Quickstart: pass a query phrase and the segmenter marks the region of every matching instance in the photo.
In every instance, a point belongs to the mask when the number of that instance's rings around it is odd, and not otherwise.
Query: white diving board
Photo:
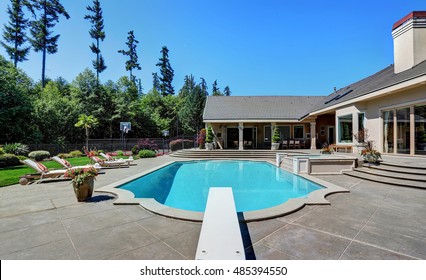
[[[245,255],[243,242],[240,230],[239,223],[235,206],[232,188],[228,187],[211,187],[209,191],[207,202],[196,254],[196,260],[245,260]]]

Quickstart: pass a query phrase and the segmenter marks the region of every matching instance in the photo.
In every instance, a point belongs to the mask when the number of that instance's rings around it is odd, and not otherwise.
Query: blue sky
[[[220,88],[230,86],[233,95],[326,95],[332,92],[334,87],[339,88],[372,74],[393,63],[393,45],[391,30],[392,24],[413,10],[426,10],[426,2],[422,0],[369,0],[347,1],[330,0],[316,1],[258,0],[217,0],[213,1],[189,0],[102,0],[102,5],[105,23],[106,40],[100,46],[108,68],[100,75],[102,82],[109,80],[116,81],[120,76],[127,75],[124,67],[125,57],[116,51],[126,47],[127,32],[133,29],[139,42],[138,53],[142,70],[136,72],[146,93],[152,86],[152,72],[158,72],[157,64],[162,46],[168,47],[172,67],[175,71],[174,86],[176,91],[180,90],[185,75],[192,74],[197,78],[204,77],[210,86],[217,79]],[[83,19],[87,12],[85,7],[92,4],[92,0],[62,0],[63,4],[71,16],[70,20],[61,19],[54,30],[60,34],[58,53],[47,57],[47,74],[51,79],[61,76],[70,82],[87,67],[91,68],[91,61],[94,57],[89,48],[91,41],[88,32],[90,25],[88,21]],[[41,73],[41,54],[32,52],[28,60],[18,65],[34,79],[39,81]],[[10,0],[0,0],[0,24],[2,28],[7,19],[6,8]],[[6,56],[4,49],[0,48],[0,54]]]

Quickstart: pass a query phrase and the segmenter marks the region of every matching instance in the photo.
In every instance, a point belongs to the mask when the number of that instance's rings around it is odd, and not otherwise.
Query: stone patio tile
[[[131,223],[104,229],[94,232],[81,234],[81,235],[71,237],[79,254],[81,259],[97,259],[97,260],[110,258],[116,255],[122,254],[127,252],[159,241],[156,237],[149,233],[136,223]]]
[[[176,235],[164,240],[165,244],[166,243],[181,254],[185,256],[187,259],[194,260],[195,256],[201,229],[201,225],[199,228],[195,228],[189,231]]]
[[[337,185],[350,190],[351,187],[363,180],[356,178],[343,175],[315,175],[315,177],[317,177],[321,179]]]
[[[409,206],[405,211],[398,207],[394,208],[382,207],[381,206],[369,222],[359,234],[356,238],[356,240],[367,243],[415,257],[425,259],[426,257],[426,223],[424,223],[424,213],[412,211],[410,212]]]
[[[23,228],[54,222],[60,220],[56,210],[50,210],[48,211],[32,212],[19,215],[8,217],[0,218],[0,232],[5,232],[18,229]]]
[[[139,205],[117,205],[117,208],[124,214],[134,221],[136,221],[148,218],[154,217],[155,215],[149,212],[144,209]]]
[[[67,239],[56,241],[43,245],[24,250],[4,256],[0,256],[0,259],[5,260],[5,259],[16,260],[77,260],[78,257],[70,241],[67,237]]]
[[[355,186],[350,190],[352,194],[353,194],[360,198],[364,198],[365,200],[374,201],[381,201],[386,198],[389,193],[393,190],[394,186],[363,180],[361,183]]]
[[[282,252],[300,259],[309,260],[314,260],[338,259],[350,242],[351,241],[345,239],[310,229],[294,225],[288,225],[259,242],[259,243],[271,248],[274,248]]]
[[[0,255],[5,255],[27,249],[46,244],[55,241],[69,238],[64,229],[61,222],[54,222],[50,223],[34,226],[24,228],[6,232],[0,233]]]
[[[195,229],[201,229],[201,223],[197,222],[181,221],[174,219],[158,216],[153,216],[152,218],[148,218],[137,222],[147,230],[162,240],[173,236],[182,233]]]
[[[243,230],[243,240],[251,240],[251,245],[254,244],[287,224],[287,223],[274,219],[270,219],[272,220],[267,220],[263,221],[246,223],[240,224],[240,228],[244,229],[248,228],[248,232],[245,230]],[[245,245],[244,243],[245,247],[247,247],[246,243]]]
[[[15,201],[9,198],[3,198],[0,207],[0,218],[10,217],[27,213],[36,212],[46,210],[56,209],[50,200],[38,200],[40,201],[35,200],[30,202]]]
[[[294,222],[296,224],[326,232],[348,238],[352,239],[359,232],[375,211],[375,208],[367,207],[363,207],[363,205],[359,205],[358,207],[352,207],[348,209],[339,209],[333,206],[325,207],[319,207]]]
[[[117,208],[113,210],[110,210],[86,215],[84,216],[63,220],[63,224],[70,235],[78,235],[100,230],[103,229],[125,224],[130,223],[132,220],[128,217],[120,212]]]
[[[129,251],[125,253],[111,257],[110,259],[119,260],[185,260],[186,258],[168,246],[163,242],[160,241],[137,249],[135,250]]]
[[[62,219],[66,219],[83,216],[90,214],[94,214],[94,213],[116,209],[114,205],[110,203],[104,202],[81,202],[74,205],[66,207],[62,207],[57,209],[59,215]]]
[[[298,219],[304,215],[305,215],[315,209],[318,206],[312,205],[306,205],[301,209],[297,211],[287,215],[277,218],[277,220],[288,223],[292,222]]]
[[[348,248],[345,252],[340,259],[347,260],[397,260],[414,259],[408,256],[399,254],[397,253],[382,249],[365,244],[354,241]]]
[[[255,244],[253,247],[255,254],[256,259],[259,260],[296,260],[298,259],[293,256],[291,256],[273,248],[268,247],[262,244]]]
[[[403,209],[407,206],[414,208],[418,208],[419,211],[426,210],[425,204],[426,198],[426,191],[422,189],[395,187],[386,199],[385,201],[385,205],[401,205]]]

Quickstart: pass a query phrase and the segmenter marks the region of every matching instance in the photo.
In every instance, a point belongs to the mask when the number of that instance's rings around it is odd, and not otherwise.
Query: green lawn
[[[0,168],[0,187],[7,186],[7,185],[18,184],[20,176],[31,173],[36,173],[34,170],[24,165],[17,166],[4,168]],[[69,161],[73,165],[77,166],[80,165],[85,165],[90,163],[90,159],[86,157],[79,157],[77,158],[69,158],[65,160]],[[43,164],[50,169],[62,169],[61,165],[53,161],[44,161]]]

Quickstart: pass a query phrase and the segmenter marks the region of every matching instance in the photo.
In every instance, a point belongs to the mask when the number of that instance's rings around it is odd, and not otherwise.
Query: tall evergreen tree
[[[160,90],[160,81],[157,73],[155,71],[153,74],[152,72],[153,80],[153,89],[154,89],[159,92]]]
[[[204,78],[201,77],[200,79],[201,79],[200,85],[202,92],[205,96],[208,96],[208,87],[206,82]]]
[[[31,30],[30,30],[32,38],[31,37],[30,41],[33,47],[36,52],[42,52],[42,86],[44,89],[45,83],[45,75],[46,55],[56,53],[58,49],[57,43],[60,35],[54,35],[52,30],[56,24],[59,20],[59,16],[61,15],[68,19],[70,18],[69,14],[68,14],[63,6],[59,0],[31,0],[33,6],[35,10],[39,11],[40,15],[38,20],[31,21]]]
[[[96,72],[97,81],[99,84],[99,73],[103,72],[107,67],[104,59],[101,54],[100,45],[100,39],[102,42],[105,38],[104,26],[103,22],[102,9],[100,5],[100,0],[93,0],[93,6],[87,6],[86,9],[92,14],[85,15],[84,19],[88,19],[92,25],[91,29],[89,31],[90,37],[96,40],[96,45],[94,42],[90,47],[91,51],[96,55],[96,59],[92,63],[93,67]]]
[[[130,71],[130,77],[129,75],[130,81],[136,82],[135,81],[135,76],[132,75],[132,70],[134,69],[141,70],[141,68],[138,62],[138,57],[136,49],[137,45],[139,41],[135,39],[134,32],[133,30],[132,30],[128,32],[129,36],[127,38],[128,40],[126,44],[128,46],[128,50],[127,51],[123,50],[119,50],[118,52],[126,56],[130,59],[128,59],[125,64],[126,71]]]
[[[219,87],[217,85],[217,80],[215,80],[212,86],[212,95],[215,96],[221,96],[223,95],[220,91]]]
[[[160,81],[161,81],[160,85],[160,89],[161,93],[163,96],[170,95],[174,95],[174,89],[172,85],[173,78],[174,74],[174,72],[170,65],[168,54],[169,51],[166,46],[162,46],[162,52],[161,50],[162,56],[159,60],[159,62],[155,65],[160,67],[160,75],[161,73]]]
[[[226,96],[230,96],[231,95],[231,91],[229,87],[230,86],[226,86],[224,89],[223,95],[224,94]]]
[[[9,20],[8,25],[4,24],[3,34],[3,38],[5,42],[1,42],[1,44],[5,49],[9,56],[13,62],[15,67],[17,67],[17,63],[25,61],[29,51],[30,47],[25,45],[27,39],[25,30],[27,29],[29,20],[25,18],[23,7],[25,6],[32,10],[30,3],[26,0],[11,0],[11,6],[8,6],[7,11],[9,16]]]

